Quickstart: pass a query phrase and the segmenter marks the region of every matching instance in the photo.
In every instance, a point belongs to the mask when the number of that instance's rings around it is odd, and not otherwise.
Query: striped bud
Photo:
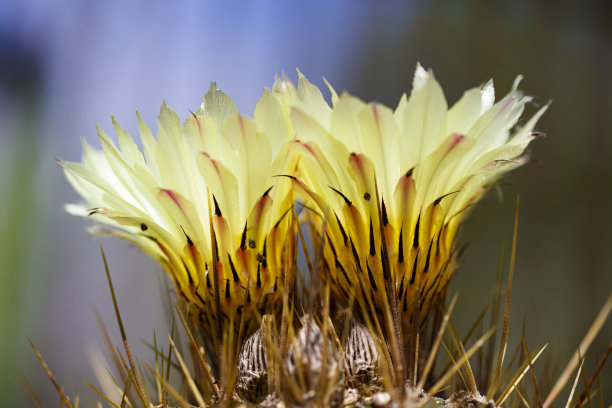
[[[259,403],[267,396],[268,392],[267,359],[266,332],[270,327],[269,323],[270,317],[268,315],[263,316],[260,328],[254,333],[243,343],[240,354],[237,369],[236,391],[239,397],[245,401],[253,403]]]
[[[375,343],[367,328],[363,325],[352,321],[345,349],[345,357],[353,384],[359,389],[370,387],[377,384],[379,381],[378,371],[379,359],[379,354]]]
[[[306,399],[322,395],[326,396],[326,406],[338,406],[342,401],[344,386],[344,372],[341,365],[338,350],[329,335],[325,335],[312,316],[306,315],[303,320],[303,325],[292,342],[286,361],[287,372],[303,392],[302,397]]]

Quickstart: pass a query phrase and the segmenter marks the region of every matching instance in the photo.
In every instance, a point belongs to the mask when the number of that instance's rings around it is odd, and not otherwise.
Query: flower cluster
[[[298,89],[303,88],[302,105],[292,110],[291,121],[295,135],[291,142],[300,155],[299,173],[303,181],[299,182],[309,201],[325,215],[311,217],[315,230],[326,229],[320,243],[324,249],[326,270],[336,298],[347,304],[353,299],[364,309],[382,309],[380,305],[397,303],[406,324],[425,314],[446,287],[457,266],[455,235],[468,210],[500,175],[524,163],[523,152],[534,136],[532,129],[547,107],[542,108],[522,127],[513,129],[530,98],[517,91],[518,79],[509,94],[494,104],[494,86],[490,81],[484,87],[468,90],[458,102],[449,109],[442,90],[432,74],[417,66],[410,98],[403,95],[396,110],[374,103],[366,103],[346,93],[339,96],[332,90],[332,108],[327,105],[318,91],[302,77]]]
[[[272,89],[264,91],[251,119],[239,113],[231,99],[212,84],[201,107],[181,124],[178,114],[162,104],[157,139],[139,117],[141,152],[132,138],[113,120],[119,147],[102,130],[98,130],[102,153],[85,145],[82,163],[61,162],[65,175],[86,203],[68,206],[69,212],[89,218],[98,223],[94,231],[110,233],[133,242],[158,261],[173,280],[178,293],[207,336],[214,339],[220,320],[256,327],[260,316],[278,311],[285,300],[282,295],[295,279],[297,240],[302,223],[310,227],[313,248],[320,254],[318,275],[329,286],[332,303],[341,307],[357,305],[353,312],[363,324],[382,321],[382,335],[390,339],[425,319],[430,309],[443,297],[449,280],[457,268],[456,234],[463,218],[498,176],[524,163],[523,152],[533,138],[533,127],[546,108],[542,108],[520,127],[516,125],[529,98],[517,91],[518,79],[510,92],[496,103],[492,82],[467,91],[450,109],[434,74],[418,65],[410,96],[403,95],[395,111],[378,103],[367,103],[347,93],[337,94],[330,85],[331,107],[318,89],[299,73],[298,86],[278,77]]]

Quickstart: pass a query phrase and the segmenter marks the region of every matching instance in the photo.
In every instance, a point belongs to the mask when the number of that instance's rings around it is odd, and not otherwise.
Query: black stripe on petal
[[[371,285],[373,290],[376,291],[377,291],[377,286],[373,275],[368,263],[366,262],[367,269],[370,282]]]
[[[219,217],[222,217],[222,214],[215,196],[214,197],[214,193],[213,195],[213,199],[215,208],[215,215]]]
[[[420,220],[420,213],[415,227],[415,229],[413,243],[413,247],[416,248],[419,246],[419,238]]]
[[[232,271],[233,278],[234,282],[240,282],[240,280],[235,267],[232,260],[231,256],[228,252],[228,259],[231,271]]]
[[[400,230],[398,248],[398,263],[403,263],[404,261],[404,257],[403,238],[403,225]]]
[[[343,237],[344,245],[346,246],[348,242],[348,238],[346,233],[336,213],[334,212],[340,231]]]
[[[359,255],[352,239],[351,237],[350,240],[350,241],[352,253],[356,263],[358,269],[360,273],[364,273],[363,272],[360,261]]]
[[[417,252],[413,266],[411,278],[409,283],[412,285],[413,284],[414,284],[416,273],[418,261],[418,252]]]
[[[431,250],[433,243],[433,238],[430,242],[429,248],[427,254],[426,260],[424,268],[423,273],[427,273],[429,268],[430,262]]]
[[[373,230],[373,225],[371,217],[370,219],[370,229],[369,227],[370,234],[369,232],[370,238],[370,247],[369,252],[371,256],[374,256],[376,254],[375,245],[375,240]]]
[[[241,239],[240,247],[242,250],[246,250],[246,237],[247,227],[247,223],[245,223],[245,224]]]
[[[384,199],[382,199],[382,216],[383,226],[385,226],[386,227],[389,223],[388,216],[385,204]]]

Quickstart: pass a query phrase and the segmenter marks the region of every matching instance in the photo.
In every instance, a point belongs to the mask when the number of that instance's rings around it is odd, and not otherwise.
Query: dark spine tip
[[[328,233],[326,231],[326,237],[330,246],[330,248],[332,251],[334,258],[337,258],[337,253],[332,241]]]
[[[366,265],[370,282],[371,286],[374,291],[377,291],[377,286],[373,275],[368,263],[366,263]]]
[[[206,301],[205,301],[197,290],[196,288],[195,294],[196,296],[202,304],[202,305],[206,305]]]
[[[431,251],[433,244],[433,240],[431,240],[430,243],[428,251],[424,268],[423,272],[425,273],[428,271],[430,263]]]
[[[222,214],[215,196],[214,197],[214,193],[213,195],[213,199],[215,208],[215,215],[219,217],[222,217]]]
[[[187,240],[188,245],[190,246],[194,246],[194,244],[190,237],[187,234],[182,226],[182,224],[180,227]]]
[[[382,247],[381,245],[380,251],[383,256],[382,262],[383,264],[383,277],[385,281],[386,281],[390,280],[391,276],[390,275],[390,268],[386,265],[388,265],[388,259],[384,259],[386,252],[384,252]]]
[[[340,231],[343,237],[344,245],[346,246],[348,242],[348,238],[346,233],[336,213],[334,212]]]
[[[336,266],[336,268],[340,270],[342,273],[349,286],[353,286],[353,284],[348,275],[345,269],[342,265],[338,259],[335,260]]]
[[[376,254],[375,245],[375,239],[373,230],[373,226],[372,219],[370,219],[370,229],[369,227],[370,235],[370,247],[369,251],[370,255],[374,256]]]
[[[188,277],[188,282],[191,284],[195,283],[194,282],[191,274],[187,265],[184,260],[182,262]]]
[[[279,174],[277,175],[272,176],[275,177],[286,177],[294,181],[298,180],[297,179],[296,177],[288,174]]]
[[[262,286],[261,275],[261,264],[258,264],[257,272],[257,276],[256,285],[257,287],[261,287]]]
[[[387,226],[389,223],[388,216],[384,200],[383,198],[382,203],[382,216],[383,226]]]
[[[414,171],[414,167],[412,168],[406,172],[405,177],[408,178],[412,177]]]
[[[434,206],[435,206],[439,205],[442,200],[448,196],[452,195],[453,194],[457,193],[461,190],[457,190],[443,195],[434,200],[433,205]]]
[[[232,271],[233,278],[234,282],[239,282],[240,280],[235,267],[233,263],[232,259],[229,253],[228,254],[228,259],[231,271]]]
[[[247,227],[247,223],[245,223],[245,224],[241,239],[240,247],[242,250],[246,250],[246,237]]]
[[[362,273],[362,269],[359,255],[352,239],[353,238],[350,239],[351,249],[352,253],[356,263],[359,271]]]
[[[215,250],[215,254],[216,258],[214,259],[218,260],[220,259],[219,256],[219,248],[217,240],[216,235],[214,232],[214,228],[213,230],[214,246]]]
[[[403,225],[402,228],[400,230],[398,246],[398,263],[403,263],[404,261],[404,257],[403,238]]]
[[[417,266],[418,262],[418,252],[417,255],[416,255],[412,270],[411,278],[409,282],[411,285],[414,284],[415,279],[416,275]]]
[[[420,213],[415,227],[415,229],[413,243],[413,247],[416,248],[419,246],[419,237],[420,219]]]
[[[339,195],[340,195],[348,206],[351,206],[352,204],[352,202],[341,192],[333,187],[329,186],[329,188],[330,188]]]
[[[262,197],[264,197],[268,196],[269,192],[272,190],[273,186],[269,187],[263,194]]]

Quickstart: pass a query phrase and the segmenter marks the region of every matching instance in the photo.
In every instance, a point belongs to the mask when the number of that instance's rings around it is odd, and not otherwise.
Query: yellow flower
[[[112,119],[119,147],[99,128],[98,133],[102,151],[97,151],[85,144],[82,163],[60,162],[66,177],[84,200],[84,204],[67,206],[70,213],[85,216],[108,227],[95,227],[93,232],[108,232],[135,243],[146,253],[158,261],[174,280],[179,293],[200,317],[205,331],[211,334],[220,315],[216,313],[213,268],[213,250],[215,246],[219,281],[219,301],[222,315],[233,318],[235,324],[245,312],[261,311],[272,303],[282,287],[282,253],[286,245],[293,205],[291,184],[287,179],[274,176],[285,172],[293,160],[287,144],[291,134],[281,104],[266,90],[257,105],[252,119],[241,115],[229,97],[217,89],[214,82],[205,96],[203,105],[181,124],[178,115],[163,103],[159,116],[159,131],[157,140],[139,116],[138,125],[142,147],[142,153],[132,138]],[[215,245],[211,235],[209,211],[212,215]]]
[[[83,163],[61,162],[67,178],[84,199],[86,204],[69,206],[69,211],[108,226],[93,228],[95,232],[106,231],[136,243],[167,270],[183,299],[199,315],[205,333],[210,336],[222,315],[237,324],[247,315],[246,324],[255,323],[250,314],[278,310],[286,271],[293,270],[296,227],[292,209],[299,201],[312,231],[314,247],[323,250],[321,276],[331,284],[332,300],[346,306],[356,302],[363,319],[382,318],[388,336],[423,320],[444,292],[457,266],[455,236],[468,210],[500,175],[524,163],[523,152],[533,137],[532,129],[547,107],[542,108],[522,126],[515,126],[530,98],[517,91],[518,79],[510,93],[495,104],[493,82],[467,91],[450,110],[435,76],[418,65],[410,98],[403,95],[396,110],[331,90],[332,107],[325,101],[320,90],[300,74],[297,89],[290,81],[278,78],[271,91],[266,90],[258,103],[252,120],[240,114],[230,98],[212,84],[201,107],[181,124],[177,114],[162,104],[157,140],[139,117],[142,153],[133,140],[113,119],[119,148],[99,129],[102,153],[85,144]],[[396,327],[391,327],[390,310],[402,314],[394,317]]]
[[[502,174],[524,163],[523,151],[534,137],[532,129],[547,107],[541,108],[524,126],[515,126],[530,98],[517,91],[518,78],[509,94],[496,103],[492,81],[483,87],[468,90],[456,104],[449,108],[441,88],[431,72],[417,65],[410,97],[403,96],[395,110],[377,103],[366,103],[346,93],[339,95],[330,87],[332,107],[325,101],[319,90],[300,75],[297,91],[290,87],[276,94],[278,100],[291,100],[289,116],[294,138],[290,144],[300,155],[299,178],[292,182],[301,192],[305,206],[312,209],[310,217],[315,245],[323,245],[325,271],[336,299],[347,305],[354,300],[369,317],[383,313],[386,305],[395,305],[395,310],[401,310],[403,324],[408,325],[415,319],[423,319],[434,302],[440,298],[457,266],[455,238],[459,227],[469,208],[478,201],[491,183]]]

